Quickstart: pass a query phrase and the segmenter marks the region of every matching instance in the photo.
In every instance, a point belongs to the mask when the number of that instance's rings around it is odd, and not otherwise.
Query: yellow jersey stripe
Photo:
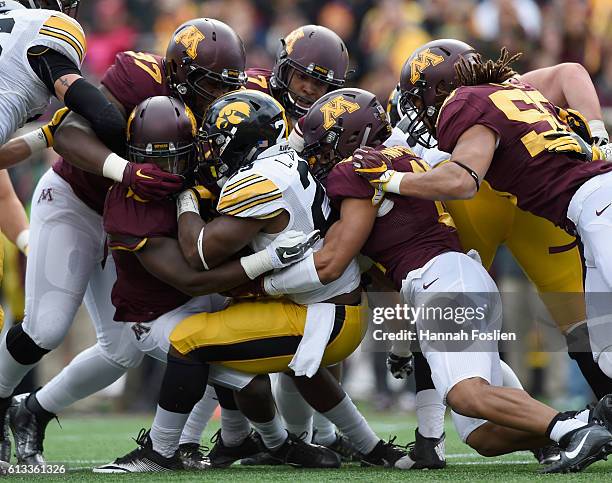
[[[252,175],[230,184],[226,184],[224,187],[224,193],[235,188],[236,187],[247,182],[259,177],[263,179],[262,175],[256,174],[252,174]]]
[[[224,191],[223,198],[234,195],[242,190],[246,190],[246,188],[255,185],[270,182],[267,178],[257,178],[228,191]]]
[[[278,193],[269,197],[260,199],[240,208],[227,212],[228,215],[233,216],[238,214],[250,208],[278,199],[282,197],[282,193]]]
[[[282,194],[279,190],[273,189],[266,192],[257,193],[244,199],[239,203],[234,203],[230,204],[222,209],[217,209],[219,212],[227,214],[230,211],[239,209],[248,204],[252,202],[269,196],[273,194]]]
[[[272,181],[262,177],[261,181],[257,180],[253,180],[251,184],[241,186],[228,195],[224,190],[219,201],[217,209],[219,211],[236,208],[243,203],[248,202],[253,198],[262,195],[266,195],[278,190],[277,186]]]
[[[80,62],[82,62],[84,55],[83,51],[82,51],[80,46],[71,38],[67,36],[62,33],[60,33],[42,28],[40,31],[40,34],[56,38],[64,41],[70,45],[75,51]]]
[[[139,250],[147,243],[148,239],[149,238],[143,238],[135,247],[131,248],[125,247],[127,246],[122,246],[109,244],[110,249],[113,250],[120,250],[134,252]]]
[[[56,15],[52,15],[43,25],[43,28],[46,27],[63,31],[68,35],[74,38],[75,41],[78,42],[84,54],[87,46],[85,35],[80,25],[75,21],[69,17]]]

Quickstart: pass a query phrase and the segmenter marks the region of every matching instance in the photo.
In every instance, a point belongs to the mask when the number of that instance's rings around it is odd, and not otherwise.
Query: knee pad
[[[49,349],[45,349],[37,345],[28,334],[23,331],[22,323],[12,327],[7,333],[6,340],[7,348],[12,357],[19,363],[23,365],[31,365],[37,363],[45,355],[51,351]]]

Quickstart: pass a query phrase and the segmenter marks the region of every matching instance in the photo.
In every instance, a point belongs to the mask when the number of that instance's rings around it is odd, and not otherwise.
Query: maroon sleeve
[[[352,162],[352,157],[337,164],[328,175],[326,182],[326,190],[328,195],[331,200],[337,203],[346,198],[371,198],[374,194],[374,189],[367,180],[355,173]]]
[[[486,105],[487,101],[477,94],[472,87],[464,87],[456,90],[454,94],[443,106],[439,116],[436,130],[438,139],[438,149],[445,152],[452,153],[460,136],[468,129],[477,124],[483,125],[493,130],[500,137],[500,132],[494,121],[490,117],[491,107]]]
[[[108,68],[103,77],[101,82],[124,107],[128,114],[141,102],[148,97],[170,94],[165,79],[161,57],[156,55],[138,52],[127,51],[116,54],[114,65]]]
[[[113,249],[136,251],[142,248],[146,243],[147,239],[157,237],[176,237],[177,229],[175,201],[169,199],[157,201],[142,202],[137,199],[131,190],[116,183],[109,191],[106,198],[103,221],[105,230],[109,236],[109,247]]]

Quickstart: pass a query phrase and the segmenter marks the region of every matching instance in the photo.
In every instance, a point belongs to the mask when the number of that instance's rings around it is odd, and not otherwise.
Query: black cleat
[[[288,436],[284,443],[277,449],[269,453],[283,464],[299,468],[339,468],[341,464],[341,460],[339,455],[333,451],[323,446],[306,443],[300,437],[288,432]]]
[[[561,450],[559,446],[555,443],[543,447],[532,450],[534,456],[540,465],[548,465],[554,463],[560,459],[560,454]]]
[[[446,464],[445,455],[445,434],[438,438],[430,438],[422,436],[419,432],[417,427],[415,431],[415,441],[409,444],[409,457],[414,463],[411,469],[440,469],[445,468]]]
[[[29,409],[26,404],[29,394],[22,394],[14,397],[11,405],[8,410],[9,423],[15,440],[15,454],[19,464],[39,466],[46,464],[43,455],[43,443],[45,436],[45,432],[48,421],[40,421],[37,415]]]
[[[558,461],[540,470],[541,473],[559,473],[578,472],[595,462],[604,459],[612,452],[612,435],[606,428],[592,423],[573,431],[564,437],[559,445],[566,448],[560,452],[560,457]]]
[[[228,447],[224,444],[221,435],[221,429],[211,438],[211,442],[215,444],[208,455],[213,468],[227,468],[235,462],[244,458],[248,458],[256,455],[264,450],[264,447],[259,434],[254,431],[251,432],[240,445]]]
[[[589,421],[603,426],[607,429],[612,433],[612,394],[608,394],[600,399],[593,409],[591,411],[589,417]]]
[[[136,473],[159,472],[183,470],[183,466],[177,452],[172,457],[167,458],[153,450],[152,443],[149,433],[151,432],[142,428],[135,440],[139,447],[131,452],[122,457],[118,458],[113,462],[93,469],[93,473]]]
[[[353,461],[360,462],[363,455],[359,451],[347,437],[337,432],[336,433],[336,438],[334,442],[329,445],[322,445],[340,455],[342,461],[349,462]]]
[[[241,465],[248,466],[274,466],[284,464],[280,460],[272,456],[271,452],[265,451],[255,455],[251,457],[242,459],[240,462]]]
[[[368,454],[363,456],[361,460],[361,466],[378,466],[405,469],[410,469],[415,463],[408,454],[405,447],[394,444],[396,437],[393,437],[387,442],[380,440],[372,451]]]
[[[0,408],[0,463],[4,462],[9,463],[11,455],[11,444],[9,428],[9,421],[8,408],[10,404],[10,400],[7,400],[5,406],[2,408]]]
[[[204,455],[204,451],[208,451],[208,447],[203,447],[197,443],[184,443],[179,446],[178,455],[182,463],[183,469],[188,470],[194,470],[199,471],[208,469],[212,467],[210,460],[208,457]]]

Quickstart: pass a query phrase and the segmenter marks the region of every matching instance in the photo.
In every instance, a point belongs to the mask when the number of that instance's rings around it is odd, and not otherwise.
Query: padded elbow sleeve
[[[84,117],[91,125],[98,138],[110,149],[121,156],[125,156],[125,136],[126,122],[121,113],[114,104],[107,99],[102,92],[87,81],[81,78],[74,82],[67,90],[64,99],[66,106],[71,110]]]

